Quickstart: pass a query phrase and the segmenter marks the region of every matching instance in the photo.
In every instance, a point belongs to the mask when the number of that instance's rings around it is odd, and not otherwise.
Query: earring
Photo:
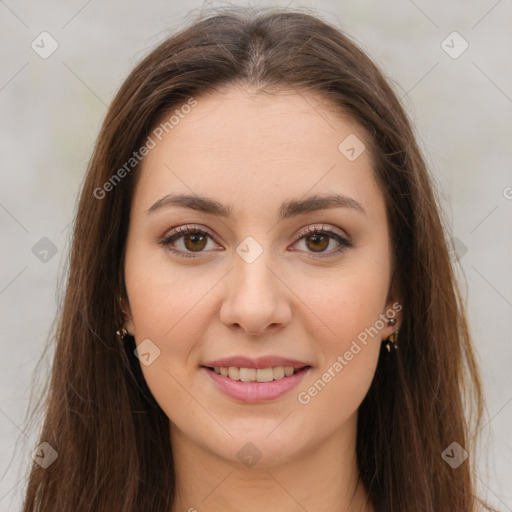
[[[116,335],[119,341],[124,342],[128,339],[128,332],[123,326],[122,328],[116,331]]]
[[[391,345],[393,346],[396,351],[397,347],[397,343],[398,329],[390,335],[387,339],[386,348],[389,353],[391,350]],[[388,321],[388,325],[395,325],[396,323],[396,319],[391,317]]]

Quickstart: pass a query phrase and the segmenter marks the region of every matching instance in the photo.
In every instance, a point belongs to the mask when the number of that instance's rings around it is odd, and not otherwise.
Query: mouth
[[[210,371],[234,381],[264,383],[285,379],[310,368],[312,366],[306,365],[301,367],[285,366],[279,366],[263,368],[258,368],[236,367],[232,366],[228,367],[214,367],[202,366]]]
[[[242,403],[249,404],[267,403],[278,399],[291,392],[313,368],[309,365],[299,367],[285,366],[277,366],[260,368],[215,366],[201,366],[201,370],[209,379],[216,389],[229,398]]]

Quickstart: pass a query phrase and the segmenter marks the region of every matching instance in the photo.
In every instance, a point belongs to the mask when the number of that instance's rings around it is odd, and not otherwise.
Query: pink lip
[[[204,363],[202,366],[214,368],[215,367],[226,367],[262,368],[285,366],[297,368],[302,368],[306,366],[309,366],[308,363],[276,356],[267,356],[253,359],[243,356],[234,356]]]
[[[207,373],[220,390],[230,397],[244,402],[253,403],[259,403],[274,400],[280,397],[298,385],[302,378],[313,368],[309,367],[302,369],[289,377],[284,378],[262,383],[256,382],[247,382],[237,381],[221,375],[204,367],[200,369]],[[285,366],[280,364],[274,366]],[[242,366],[245,367],[254,367],[252,366]]]

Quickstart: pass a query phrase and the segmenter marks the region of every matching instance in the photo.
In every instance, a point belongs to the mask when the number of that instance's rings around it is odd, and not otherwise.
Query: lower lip
[[[293,374],[292,376],[263,383],[257,382],[249,382],[237,381],[221,375],[204,367],[202,368],[218,387],[221,391],[232,398],[249,403],[259,403],[274,400],[282,396],[297,386],[302,379],[312,368],[307,367]]]

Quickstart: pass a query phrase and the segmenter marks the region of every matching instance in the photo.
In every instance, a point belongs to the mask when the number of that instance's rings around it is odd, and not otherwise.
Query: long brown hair
[[[103,122],[82,189],[74,228],[67,285],[55,335],[55,354],[44,405],[44,424],[39,438],[57,451],[58,459],[45,469],[33,462],[26,492],[23,512],[49,511],[169,512],[175,496],[175,480],[168,419],[150,393],[134,354],[134,340],[124,344],[115,337],[115,330],[124,323],[119,298],[127,298],[122,271],[129,212],[139,164],[128,170],[126,164],[143,144],[163,114],[202,92],[232,83],[261,90],[280,89],[320,93],[357,123],[369,135],[374,171],[386,201],[399,296],[404,307],[397,352],[381,353],[373,382],[358,411],[357,453],[360,476],[377,511],[389,512],[472,512],[480,504],[492,509],[475,496],[474,463],[475,437],[484,409],[481,383],[473,352],[463,304],[450,259],[448,240],[432,183],[405,112],[381,73],[361,49],[336,27],[305,11],[282,9],[228,8],[199,18],[162,43],[136,66],[116,95]],[[456,468],[444,461],[443,453],[454,441],[471,454],[469,459]],[[112,182],[113,175],[125,166],[121,182]]]

